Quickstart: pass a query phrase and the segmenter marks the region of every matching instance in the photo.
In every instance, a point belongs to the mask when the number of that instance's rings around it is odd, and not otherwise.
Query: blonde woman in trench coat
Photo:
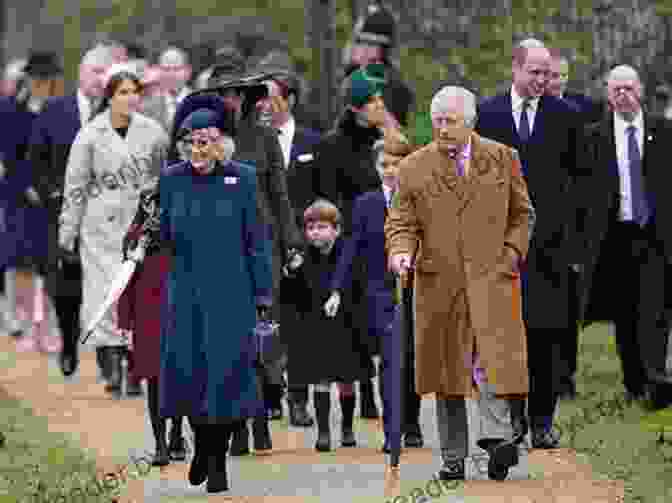
[[[66,170],[64,201],[59,231],[59,246],[66,252],[78,253],[82,263],[83,277],[83,300],[81,318],[83,327],[89,324],[96,311],[103,302],[121,262],[123,240],[138,207],[140,190],[151,179],[158,176],[165,158],[169,139],[159,123],[138,113],[141,88],[140,80],[128,67],[115,65],[106,74],[107,83],[98,115],[80,130],[72,146]],[[119,364],[121,352],[127,343],[118,330],[115,309],[111,309],[99,326],[92,339],[97,346],[105,348],[103,361],[99,363],[108,382],[106,391],[114,392],[119,390]],[[139,383],[132,381],[128,392],[140,393]]]

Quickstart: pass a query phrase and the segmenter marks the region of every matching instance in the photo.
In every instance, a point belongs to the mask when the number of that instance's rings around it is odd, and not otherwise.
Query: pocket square
[[[314,158],[312,153],[308,153],[306,154],[302,154],[297,157],[297,161],[300,162],[307,162],[313,160],[313,158]]]

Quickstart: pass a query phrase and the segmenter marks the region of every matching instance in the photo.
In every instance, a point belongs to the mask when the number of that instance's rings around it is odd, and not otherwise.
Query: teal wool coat
[[[271,250],[257,213],[256,194],[256,177],[253,167],[231,161],[220,165],[209,175],[195,175],[191,163],[185,162],[168,167],[160,180],[161,227],[162,241],[173,250],[173,267],[168,280],[166,305],[162,325],[160,390],[160,413],[165,417],[181,415],[205,417],[211,422],[227,422],[259,415],[264,410],[256,386],[255,347],[252,333],[256,322],[256,305],[269,303],[272,287]]]

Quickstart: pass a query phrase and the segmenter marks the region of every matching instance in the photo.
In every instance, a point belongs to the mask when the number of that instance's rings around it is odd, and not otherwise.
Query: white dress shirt
[[[635,133],[639,147],[640,153],[642,160],[644,155],[643,146],[644,123],[641,111],[635,118],[632,123],[627,122],[614,112],[614,133],[618,166],[621,202],[620,209],[620,216],[623,221],[633,221],[632,194],[628,150],[628,134],[627,129],[630,125],[634,125],[638,129]]]
[[[389,187],[384,184],[383,183],[382,187],[387,207],[388,208],[390,208],[391,204],[391,200],[393,195],[393,189]]]
[[[296,128],[294,119],[290,116],[289,120],[285,124],[278,128],[279,132],[278,136],[278,140],[282,149],[283,154],[285,162],[285,169],[289,168],[291,149]]]
[[[520,97],[512,85],[511,90],[512,111],[517,131],[520,126],[520,121],[524,98]],[[527,100],[529,104],[527,110],[530,135],[532,134],[540,97]]]
[[[80,117],[80,121],[82,126],[83,126],[92,119],[91,115],[95,112],[92,109],[91,100],[87,97],[78,89],[77,94],[77,100]]]

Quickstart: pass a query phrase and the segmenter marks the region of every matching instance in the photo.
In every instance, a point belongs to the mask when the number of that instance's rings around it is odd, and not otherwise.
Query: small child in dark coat
[[[298,256],[284,269],[281,287],[281,302],[294,305],[298,313],[300,330],[294,330],[288,337],[288,370],[291,374],[293,383],[300,385],[314,384],[313,393],[318,430],[316,449],[320,451],[331,451],[330,412],[330,383],[339,382],[340,402],[342,413],[342,447],[356,446],[353,424],[355,403],[354,382],[372,378],[355,341],[356,333],[352,328],[351,278],[341,278],[342,292],[337,308],[331,300],[331,286],[343,247],[340,237],[341,215],[336,206],[325,200],[317,200],[304,213],[305,233],[309,246],[304,257]]]

